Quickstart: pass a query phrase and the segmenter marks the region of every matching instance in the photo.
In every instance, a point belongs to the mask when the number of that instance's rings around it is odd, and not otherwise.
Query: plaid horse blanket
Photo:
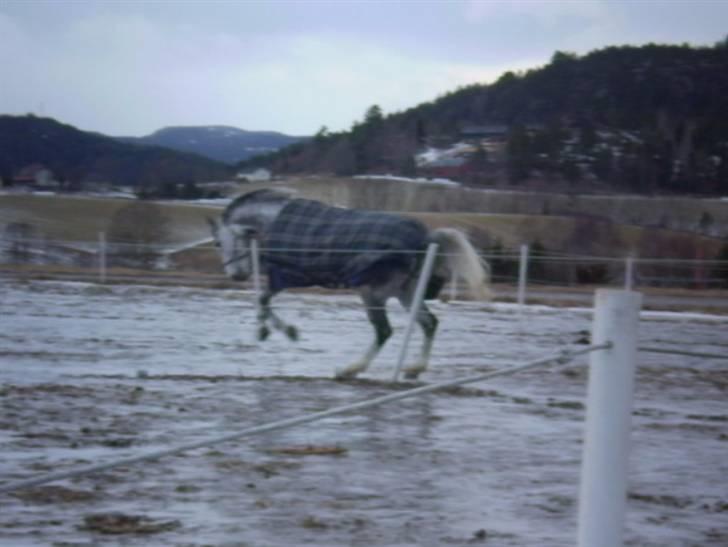
[[[353,287],[374,283],[392,270],[402,268],[409,272],[414,272],[422,257],[417,251],[424,251],[429,241],[427,228],[417,220],[374,211],[337,208],[312,200],[296,199],[290,201],[280,212],[273,222],[262,243],[261,256],[267,268],[271,288],[278,291],[285,288],[317,285],[327,287]]]

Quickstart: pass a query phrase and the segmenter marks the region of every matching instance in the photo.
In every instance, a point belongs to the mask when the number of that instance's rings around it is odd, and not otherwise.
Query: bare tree
[[[5,228],[3,238],[5,240],[8,254],[11,259],[15,262],[20,263],[26,262],[30,259],[33,240],[37,237],[36,229],[31,224],[24,222],[11,222]]]
[[[167,240],[169,235],[169,221],[158,205],[144,201],[135,201],[117,211],[110,220],[107,236],[110,246],[112,261],[119,263],[132,263],[147,267],[152,266],[158,256],[159,245]]]

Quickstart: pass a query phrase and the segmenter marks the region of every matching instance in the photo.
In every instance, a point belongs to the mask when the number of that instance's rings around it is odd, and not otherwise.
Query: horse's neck
[[[274,201],[267,201],[259,203],[250,203],[238,208],[231,216],[230,222],[238,224],[254,226],[260,232],[265,233],[283,208],[288,202],[288,200],[278,200]]]

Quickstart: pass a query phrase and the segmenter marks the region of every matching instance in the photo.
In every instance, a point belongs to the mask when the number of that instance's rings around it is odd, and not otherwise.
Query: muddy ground
[[[573,367],[537,370],[483,384],[440,392],[292,429],[193,450],[184,454],[0,495],[0,545],[254,545],[428,545],[563,546],[574,544],[586,374],[580,358]],[[362,311],[353,296],[283,295],[278,302],[282,314],[301,329],[301,340],[295,344],[278,335],[263,343],[254,341],[250,294],[222,290],[47,282],[3,283],[0,304],[0,483],[8,482],[213,437],[251,426],[387,394],[413,385],[390,382],[406,317],[392,305],[392,319],[398,337],[360,381],[332,381],[333,369],[356,358],[369,343],[370,332]],[[637,546],[704,546],[728,544],[728,412],[725,405],[728,380],[725,362],[642,353],[637,378],[626,543]],[[521,316],[512,305],[434,304],[441,326],[430,369],[420,380],[428,383],[502,368],[578,344],[591,324],[588,309],[531,307]],[[649,313],[644,314],[640,334],[643,345],[726,354],[728,349],[728,319],[713,315]]]

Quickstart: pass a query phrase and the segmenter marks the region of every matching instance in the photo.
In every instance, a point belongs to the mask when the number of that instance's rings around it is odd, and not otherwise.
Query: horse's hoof
[[[298,330],[295,326],[290,325],[285,328],[285,335],[292,341],[296,341],[299,339],[299,335]]]
[[[264,325],[258,328],[258,339],[259,341],[263,341],[267,339],[268,338],[270,334],[270,329],[266,326]]]
[[[348,369],[340,369],[335,372],[335,380],[348,380],[356,378],[358,371],[347,368]]]
[[[416,370],[414,369],[410,370],[405,370],[404,373],[404,378],[407,380],[417,380],[419,376],[423,371],[419,369]]]

